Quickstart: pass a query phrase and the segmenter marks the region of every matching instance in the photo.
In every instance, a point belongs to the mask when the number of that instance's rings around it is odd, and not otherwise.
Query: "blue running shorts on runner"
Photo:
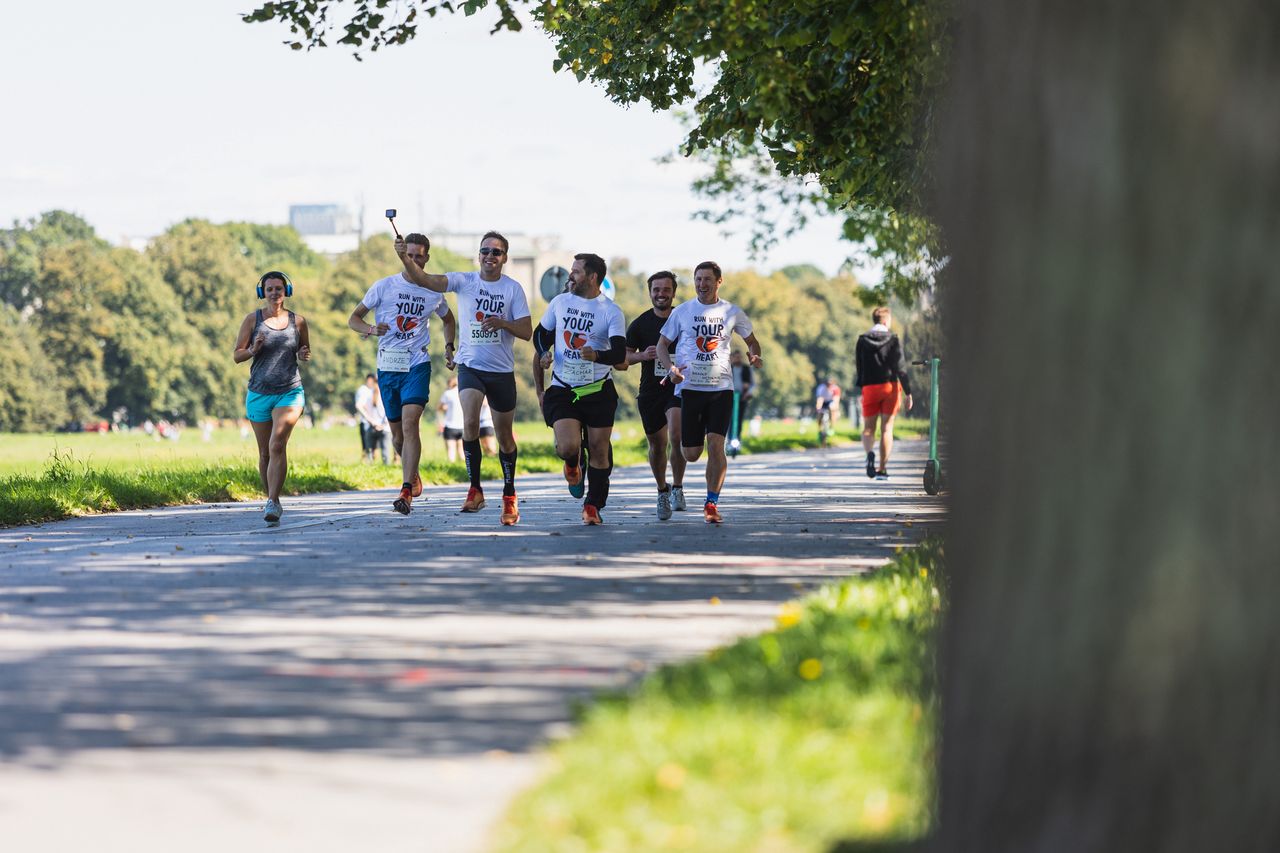
[[[262,394],[251,390],[247,391],[245,405],[247,419],[253,422],[272,422],[272,410],[276,408],[301,407],[305,406],[305,398],[304,389],[300,386],[279,394]]]
[[[425,406],[429,400],[429,389],[431,374],[431,362],[424,361],[406,372],[378,371],[378,382],[381,392],[383,405],[388,421],[396,423],[402,421],[402,408],[407,405]]]

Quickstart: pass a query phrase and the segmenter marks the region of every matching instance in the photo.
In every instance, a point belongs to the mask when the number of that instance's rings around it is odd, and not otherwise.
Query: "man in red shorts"
[[[890,332],[891,316],[889,307],[877,307],[872,314],[874,324],[871,330],[858,338],[855,352],[857,376],[855,383],[860,389],[864,422],[862,441],[866,456],[866,471],[868,478],[888,480],[887,465],[892,450],[894,420],[905,394],[905,409],[909,411],[912,405],[905,355],[898,337]],[[877,419],[880,424],[880,463],[877,469],[874,451]]]

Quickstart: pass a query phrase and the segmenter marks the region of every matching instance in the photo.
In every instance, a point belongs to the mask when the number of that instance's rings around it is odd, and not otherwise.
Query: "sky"
[[[833,275],[849,253],[835,217],[818,220],[756,262],[748,258],[746,233],[724,238],[718,227],[689,218],[705,203],[688,188],[700,167],[686,160],[664,165],[656,161],[676,149],[683,135],[675,115],[611,103],[599,88],[550,69],[554,54],[549,38],[536,29],[488,35],[494,15],[442,15],[421,24],[416,40],[354,60],[346,46],[298,53],[283,45],[289,31],[278,23],[245,25],[238,16],[258,5],[254,0],[65,0],[51,4],[4,0],[4,24],[0,31],[0,79],[6,80],[6,131],[0,135],[0,225],[59,208],[79,213],[107,240],[153,236],[186,217],[285,224],[290,204],[365,204],[367,230],[384,229],[383,209],[396,207],[400,229],[559,234],[562,249],[628,258],[637,271],[690,266],[709,257],[729,269],[811,263]]]

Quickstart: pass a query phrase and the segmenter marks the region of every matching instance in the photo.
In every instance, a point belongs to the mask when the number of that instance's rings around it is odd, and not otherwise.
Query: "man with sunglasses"
[[[418,261],[406,253],[405,241],[397,236],[395,246],[409,281],[437,293],[453,292],[457,295],[460,324],[460,346],[453,360],[457,363],[459,394],[463,411],[463,452],[471,484],[460,511],[474,513],[486,506],[480,480],[480,411],[487,396],[499,442],[499,456],[504,482],[501,524],[511,526],[520,520],[514,483],[517,447],[512,430],[516,406],[513,346],[514,338],[529,340],[532,336],[532,324],[527,299],[522,285],[502,273],[509,247],[507,238],[492,230],[483,236],[479,252],[479,272],[453,272],[443,275],[426,273]]]

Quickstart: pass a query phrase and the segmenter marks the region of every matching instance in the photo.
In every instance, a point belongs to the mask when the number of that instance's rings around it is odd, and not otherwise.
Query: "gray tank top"
[[[302,382],[297,360],[297,350],[299,346],[299,337],[294,312],[288,312],[288,325],[282,330],[274,329],[264,323],[262,312],[259,308],[256,312],[256,322],[250,338],[250,345],[260,332],[266,335],[264,346],[252,361],[248,386],[249,391],[262,394],[280,394],[301,386]]]

